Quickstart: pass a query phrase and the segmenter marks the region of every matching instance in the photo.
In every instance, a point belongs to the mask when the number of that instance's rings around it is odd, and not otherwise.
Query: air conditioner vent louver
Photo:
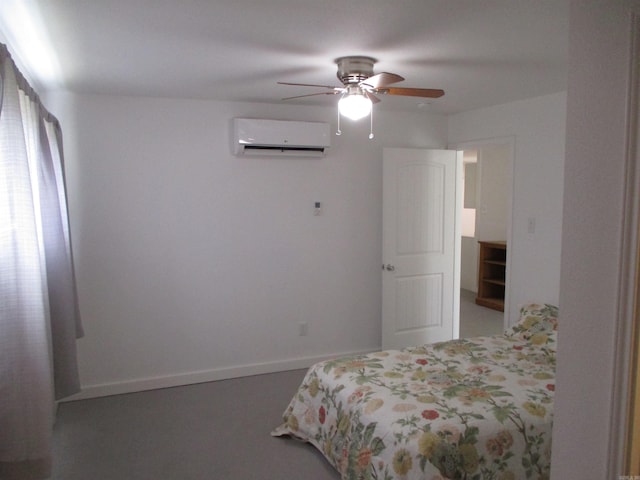
[[[323,156],[330,145],[330,124],[318,122],[285,121],[279,120],[235,118],[233,122],[233,138],[234,154],[241,155],[288,156],[311,157],[318,157]]]
[[[303,152],[315,152],[322,153],[325,151],[325,147],[288,147],[273,146],[251,145],[246,145],[244,150],[256,150],[282,152],[291,151],[291,150]]]

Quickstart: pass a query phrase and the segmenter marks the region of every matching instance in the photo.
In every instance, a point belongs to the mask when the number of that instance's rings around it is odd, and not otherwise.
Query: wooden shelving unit
[[[506,255],[507,249],[506,242],[502,241],[496,241],[492,242],[480,241],[479,263],[478,274],[478,291],[475,303],[480,305],[500,311],[504,311],[505,286],[506,270]]]

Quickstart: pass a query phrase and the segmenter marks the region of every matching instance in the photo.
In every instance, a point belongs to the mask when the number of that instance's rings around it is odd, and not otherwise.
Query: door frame
[[[491,137],[459,142],[449,145],[447,148],[459,151],[472,150],[479,150],[478,178],[482,175],[481,152],[482,147],[492,145],[504,145],[508,147],[510,151],[507,193],[507,246],[512,245],[512,226],[514,222],[513,215],[513,202],[515,158],[515,148],[516,140],[515,136],[502,136],[498,137]],[[511,259],[512,249],[508,247],[507,252],[505,283],[505,294],[503,318],[503,326],[505,329],[509,327],[508,323],[510,308],[511,263]]]
[[[633,476],[640,475],[640,105],[640,62],[637,57],[640,53],[640,12],[630,14],[630,25],[629,72],[627,96],[625,162],[625,177],[626,181],[623,200],[623,224],[620,271],[620,286],[616,318],[616,340],[614,373],[612,393],[612,429],[610,433],[608,472]]]

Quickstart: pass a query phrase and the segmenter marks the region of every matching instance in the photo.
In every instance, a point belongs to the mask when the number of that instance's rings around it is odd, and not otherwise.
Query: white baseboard
[[[226,379],[307,368],[318,362],[333,358],[344,356],[369,353],[373,350],[343,353],[312,357],[306,357],[277,361],[236,366],[170,375],[116,382],[83,386],[81,392],[62,400],[63,402],[80,400],[129,393],[201,383]]]

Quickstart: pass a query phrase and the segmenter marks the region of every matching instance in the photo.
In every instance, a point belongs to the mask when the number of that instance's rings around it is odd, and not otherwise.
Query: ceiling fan
[[[439,89],[433,89],[398,87],[390,86],[405,79],[401,76],[393,73],[385,72],[374,74],[373,69],[376,59],[365,56],[345,56],[334,60],[338,67],[337,76],[344,85],[340,87],[323,85],[283,82],[277,82],[283,85],[303,86],[323,88],[328,90],[322,92],[286,97],[282,100],[287,100],[312,96],[341,94],[342,98],[339,102],[339,112],[349,118],[356,120],[367,116],[371,111],[371,105],[381,101],[376,95],[395,95],[431,98],[438,98],[444,95],[444,91]]]

